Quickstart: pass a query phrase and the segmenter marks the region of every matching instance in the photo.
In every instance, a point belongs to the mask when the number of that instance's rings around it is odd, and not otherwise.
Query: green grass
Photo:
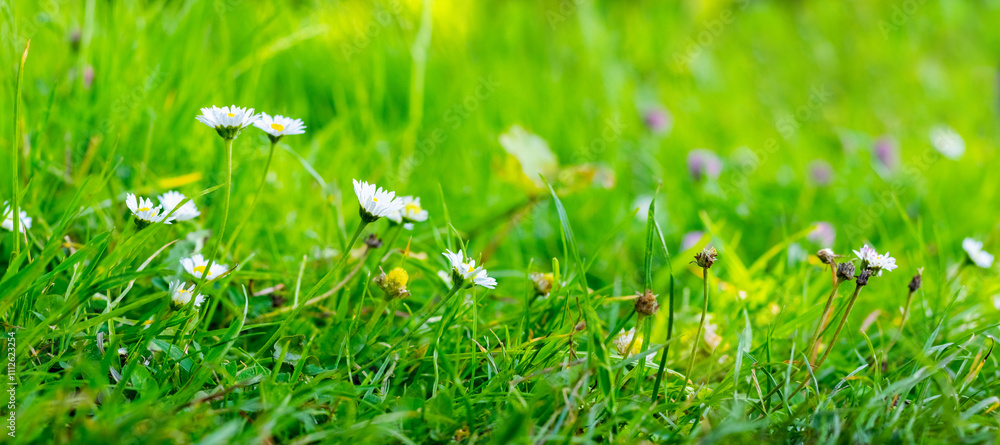
[[[1000,288],[997,269],[969,265],[961,241],[969,236],[1000,252],[997,63],[1000,9],[994,2],[582,1],[342,1],[35,2],[4,0],[2,13],[0,194],[34,219],[24,239],[0,229],[0,321],[15,350],[1,415],[16,418],[14,443],[370,443],[901,442],[995,442],[1000,419],[995,344]],[[810,373],[808,348],[831,288],[830,273],[811,253],[825,246],[845,255],[867,243],[898,258],[899,269],[871,279],[849,313],[838,341],[829,344],[855,285],[841,285],[819,352],[827,359]],[[250,127],[233,143],[232,193],[225,192],[227,156],[217,132],[194,120],[201,107],[232,104],[303,119],[307,133],[281,139],[271,161],[265,133]],[[407,232],[380,220],[364,228],[384,244],[345,252],[360,219],[352,178],[420,197],[431,218]],[[202,215],[191,221],[137,227],[124,203],[126,192],[152,198],[170,189],[192,196]],[[200,307],[172,308],[167,283],[192,280],[178,261],[198,251],[209,257],[219,244],[217,260],[233,272],[200,288],[209,299]],[[467,251],[500,285],[450,291],[437,272],[447,269],[445,249]],[[687,369],[706,294],[694,254],[710,242],[720,253],[709,274],[706,330]],[[555,160],[532,148],[512,156],[498,140],[516,124],[546,140]],[[718,152],[724,166],[718,179],[694,180],[688,172],[686,157],[696,147]],[[406,269],[410,297],[386,303],[374,280],[382,270]],[[943,124],[964,138],[965,155],[949,160],[933,148],[929,132]],[[657,103],[671,110],[672,131],[654,135],[643,123],[644,111]],[[898,142],[901,163],[893,170],[880,164],[872,148],[883,134]],[[659,312],[640,321],[632,304],[648,287],[658,296]],[[831,222],[838,233],[829,247],[808,236],[815,221]],[[624,359],[616,348],[615,333],[635,327],[640,336]],[[815,159],[833,166],[829,185],[809,179]],[[903,324],[909,281],[922,267],[924,278]],[[529,275],[553,273],[551,294],[538,296]],[[231,202],[225,237],[219,234],[227,195]],[[705,233],[694,246],[680,246],[693,230]]]

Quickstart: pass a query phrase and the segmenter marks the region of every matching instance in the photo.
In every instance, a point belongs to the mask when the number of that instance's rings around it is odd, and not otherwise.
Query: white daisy
[[[379,218],[389,216],[400,211],[403,205],[400,201],[395,199],[395,193],[362,181],[353,180],[354,189],[360,205],[360,215],[364,221],[370,223],[375,221]]]
[[[188,201],[182,205],[180,204],[187,198],[182,193],[175,191],[170,191],[158,197],[160,203],[163,207],[164,214],[168,214],[172,211],[174,212],[170,217],[171,220],[184,221],[190,220],[199,216],[200,212],[192,200]]]
[[[218,107],[214,106],[201,109],[202,114],[196,117],[197,120],[215,129],[219,135],[226,139],[235,139],[239,134],[242,129],[254,123],[256,119],[253,108],[244,108],[233,105],[229,107]]]
[[[876,276],[881,276],[883,270],[891,271],[897,268],[896,259],[890,256],[888,252],[884,255],[880,254],[873,248],[866,244],[859,250],[853,251],[862,261],[862,269],[868,268],[875,272]]]
[[[182,307],[187,305],[191,301],[196,284],[192,284],[190,287],[186,287],[186,282],[174,281],[169,284],[169,290],[173,304],[178,307]],[[199,294],[195,297],[194,306],[199,308],[205,299],[204,295]]]
[[[162,222],[169,225],[174,218],[165,219],[165,214],[161,212],[162,208],[159,206],[154,206],[153,202],[147,198],[136,197],[136,195],[129,193],[126,198],[126,205],[135,217],[140,226],[151,223]]]
[[[272,116],[262,112],[253,123],[253,125],[267,133],[272,142],[276,142],[282,137],[286,135],[292,135],[303,134],[306,127],[300,119],[295,119],[278,115]]]
[[[403,196],[396,199],[402,206],[398,211],[387,216],[387,218],[397,223],[401,223],[405,220],[407,222],[422,222],[427,220],[428,216],[428,212],[420,206],[420,197]]]
[[[447,250],[443,254],[449,261],[452,267],[452,278],[456,285],[461,285],[471,279],[474,285],[478,285],[490,289],[494,289],[497,283],[495,279],[487,275],[487,270],[481,267],[476,267],[475,260],[471,259],[465,261],[464,253],[460,250],[457,254]]]
[[[13,223],[14,223],[12,210],[8,202],[4,202],[4,207],[3,212],[0,216],[0,227],[9,231],[14,231]],[[19,211],[20,219],[20,229],[22,233],[31,228],[32,218],[28,217],[26,212],[22,210]]]
[[[960,158],[964,155],[966,149],[964,140],[955,130],[945,125],[939,125],[932,128],[929,133],[932,144],[937,151],[947,158],[952,160],[956,160]]]
[[[962,245],[970,260],[979,267],[984,268],[991,268],[995,256],[983,250],[983,242],[970,238],[964,238]]]
[[[180,260],[181,264],[188,273],[199,279],[206,275],[206,270],[208,266],[208,262],[201,254],[197,254],[189,258],[184,258]],[[213,280],[221,276],[227,272],[229,266],[216,263],[213,263],[207,274],[207,280]]]

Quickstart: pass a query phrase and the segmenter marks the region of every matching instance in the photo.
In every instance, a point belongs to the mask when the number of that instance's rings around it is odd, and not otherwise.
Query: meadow
[[[509,1],[405,0],[189,1],[0,0],[0,96],[0,315],[4,352],[1,413],[5,443],[288,444],[337,443],[997,443],[1000,372],[994,351],[1000,310],[1000,277],[992,253],[1000,252],[998,146],[1000,132],[1000,5],[997,1],[573,0]]]

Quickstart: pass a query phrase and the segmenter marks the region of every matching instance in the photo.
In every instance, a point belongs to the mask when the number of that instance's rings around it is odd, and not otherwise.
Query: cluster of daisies
[[[202,108],[197,120],[213,128],[227,142],[237,138],[242,130],[252,125],[265,132],[274,145],[284,136],[304,133],[306,127],[301,120],[278,115],[272,116],[265,113],[254,114],[254,109],[234,106]],[[420,198],[412,196],[397,196],[394,192],[363,181],[353,180],[354,190],[359,203],[359,214],[364,225],[371,224],[381,218],[387,218],[393,224],[412,230],[414,223],[426,221],[429,213],[421,206]],[[155,223],[171,224],[176,221],[188,221],[201,215],[196,205],[180,192],[171,191],[157,197],[158,205],[149,199],[129,193],[126,197],[126,204],[140,229]],[[482,266],[477,267],[474,259],[465,258],[463,252],[454,253],[447,251],[445,255],[452,269],[451,277],[455,286],[469,286],[476,285],[492,289],[496,287],[496,280],[488,276],[486,270]],[[186,273],[198,280],[212,281],[229,274],[229,266],[207,259],[200,253],[187,258],[180,259],[180,263]],[[207,297],[197,292],[197,285],[178,280],[169,282],[169,293],[175,306],[182,307],[200,307]],[[400,297],[407,295],[405,270],[392,270],[388,276],[380,277],[380,283],[387,291],[387,295]]]

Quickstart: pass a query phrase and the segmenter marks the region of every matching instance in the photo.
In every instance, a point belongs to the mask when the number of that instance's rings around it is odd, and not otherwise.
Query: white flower
[[[379,218],[389,216],[400,211],[402,207],[400,200],[395,200],[395,193],[362,181],[353,180],[355,192],[361,207],[360,212],[362,219],[366,222],[373,222]]]
[[[991,268],[994,259],[993,255],[983,250],[983,242],[970,238],[964,238],[962,245],[970,260],[979,267],[984,268]]]
[[[300,119],[295,119],[279,115],[272,116],[262,112],[253,123],[253,125],[267,133],[273,142],[277,142],[282,136],[291,135],[303,134],[306,127]]]
[[[187,198],[182,193],[175,191],[170,191],[158,197],[160,203],[163,207],[165,215],[173,211],[173,213],[170,217],[171,220],[184,221],[190,220],[199,216],[200,212],[197,208],[193,201],[190,200],[182,205],[179,204]]]
[[[14,231],[13,222],[13,213],[11,207],[9,206],[9,202],[4,202],[4,207],[3,212],[0,216],[0,227],[9,231]],[[32,218],[28,217],[26,212],[22,210],[19,211],[20,219],[20,229],[22,233],[31,228]]]
[[[196,284],[192,284],[190,287],[186,287],[186,283],[179,281],[170,282],[169,290],[173,304],[178,307],[182,307],[186,305],[191,301]],[[205,299],[204,295],[199,294],[195,297],[194,306],[199,308]]]
[[[420,197],[403,196],[396,199],[402,206],[398,211],[387,216],[387,218],[397,223],[402,223],[404,220],[408,222],[422,222],[427,220],[428,216],[428,212],[420,206]]]
[[[487,275],[487,270],[481,267],[476,267],[474,259],[465,260],[464,254],[461,250],[457,253],[453,253],[449,250],[442,254],[447,257],[452,267],[452,273],[453,281],[457,281],[456,285],[460,285],[471,279],[474,284],[490,289],[494,289],[497,283],[495,279]]]
[[[181,264],[188,273],[197,278],[203,278],[206,274],[206,269],[208,266],[208,262],[201,254],[197,254],[189,258],[184,258],[180,260]],[[229,266],[216,263],[213,263],[207,274],[207,280],[213,280],[221,276],[227,272]]]
[[[239,134],[240,130],[254,123],[256,119],[253,108],[244,108],[233,105],[229,107],[218,107],[214,106],[201,109],[202,114],[196,117],[197,120],[215,129],[224,139],[235,139]]]
[[[623,329],[615,336],[613,342],[616,350],[621,357],[627,357],[638,351],[641,347],[642,342],[641,339],[636,339],[634,344],[632,344],[633,340],[635,337],[635,329],[634,327],[627,331]],[[631,345],[631,349],[628,347]]]
[[[883,270],[891,271],[897,268],[896,259],[890,256],[888,252],[883,255],[878,253],[875,249],[866,244],[859,250],[853,251],[862,261],[862,269],[867,268],[872,270],[877,276],[881,276]]]
[[[932,128],[929,133],[932,144],[937,151],[947,158],[953,160],[957,160],[963,156],[966,148],[964,140],[958,133],[948,126],[943,125],[939,125]]]
[[[172,223],[173,218],[166,219],[165,214],[161,212],[161,206],[154,206],[153,202],[147,198],[137,198],[136,195],[129,193],[126,198],[126,204],[129,209],[141,224],[161,222],[168,224]]]

